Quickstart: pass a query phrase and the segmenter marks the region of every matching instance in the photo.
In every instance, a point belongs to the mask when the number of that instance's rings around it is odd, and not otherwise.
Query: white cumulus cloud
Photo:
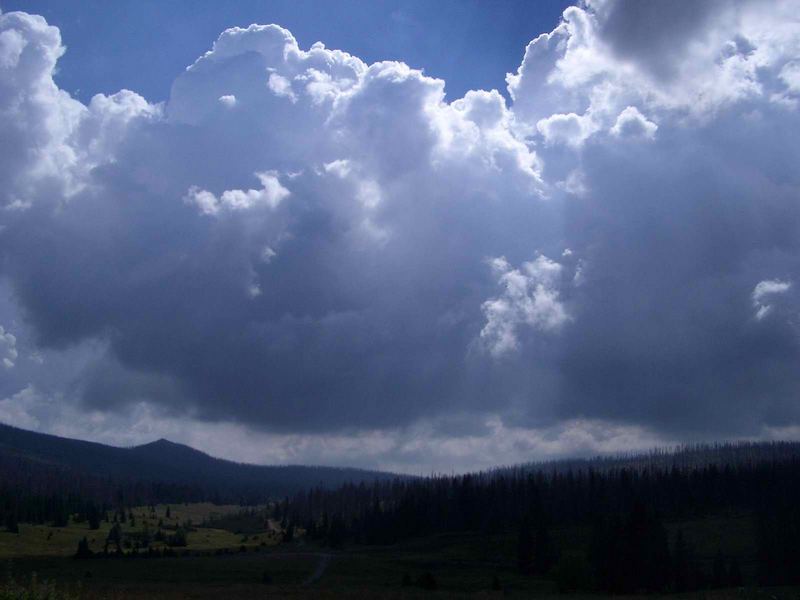
[[[560,298],[559,288],[563,267],[559,264],[540,254],[535,260],[523,263],[520,268],[514,270],[504,257],[493,259],[491,265],[504,291],[501,296],[487,300],[482,307],[487,322],[479,334],[493,355],[498,356],[518,348],[518,330],[522,325],[546,332],[556,330],[569,320],[569,316]]]
[[[760,320],[767,316],[772,309],[770,301],[773,296],[786,293],[792,286],[792,282],[774,279],[760,281],[753,290],[752,295],[752,301],[756,311],[755,318]]]
[[[620,113],[611,129],[611,133],[618,137],[647,138],[651,139],[655,136],[658,126],[644,117],[636,107],[628,106]]]
[[[215,215],[224,210],[239,211],[263,206],[273,209],[277,207],[281,201],[290,195],[289,190],[282,186],[278,178],[274,172],[256,173],[256,175],[262,185],[262,189],[252,189],[244,190],[236,189],[224,191],[218,199],[213,193],[195,187],[191,187],[184,199],[187,203],[196,205],[202,214]]]

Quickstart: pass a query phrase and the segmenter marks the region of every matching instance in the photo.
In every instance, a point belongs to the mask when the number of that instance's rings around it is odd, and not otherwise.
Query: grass
[[[204,504],[174,505],[133,508],[136,525],[123,525],[123,534],[133,534],[147,528],[154,532],[160,524],[167,533],[191,520],[188,544],[177,557],[72,559],[79,539],[86,536],[93,550],[101,550],[112,523],[102,522],[100,530],[90,531],[87,524],[71,522],[64,528],[20,524],[20,534],[0,532],[0,557],[19,582],[1,589],[0,599],[63,600],[75,598],[146,598],[150,600],[180,598],[247,598],[267,596],[321,600],[328,598],[498,598],[506,594],[546,598],[558,596],[553,581],[521,576],[515,568],[516,536],[510,533],[493,534],[459,533],[437,535],[384,547],[352,546],[336,553],[301,539],[290,545],[279,545],[275,524],[241,517],[241,507]],[[702,561],[712,561],[718,550],[740,560],[746,579],[752,580],[752,550],[754,546],[754,523],[749,515],[729,515],[666,523],[671,540],[680,529]],[[768,589],[745,588],[740,590],[718,590],[686,595],[645,596],[641,598],[775,600],[800,597],[797,589]],[[580,553],[588,545],[590,533],[587,528],[574,527],[553,530],[552,535],[565,553]],[[401,585],[405,573],[414,581],[429,571],[439,584],[436,592]],[[321,554],[333,554],[328,567],[318,582],[303,585],[321,561]],[[604,598],[598,595],[572,594],[573,600]],[[498,578],[504,591],[491,591],[493,577]],[[266,571],[271,582],[262,583]]]
[[[79,540],[86,537],[93,551],[101,552],[112,524],[101,522],[99,530],[90,530],[87,523],[77,523],[71,521],[66,527],[51,527],[44,525],[19,524],[19,533],[15,534],[4,531],[0,532],[0,559],[28,556],[70,556],[74,554]],[[123,531],[129,532],[135,529],[123,527]]]
[[[202,527],[201,523],[239,512],[241,507],[233,505],[219,506],[208,503],[159,505],[152,512],[150,507],[137,507],[132,509],[135,525],[127,523],[121,525],[123,536],[140,533],[147,528],[154,535],[161,523],[166,534],[187,522],[193,523],[187,536],[188,545],[180,551],[213,551],[219,549],[237,549],[243,545],[251,550],[262,545],[272,546],[278,543],[279,535],[273,531],[264,531],[245,536],[225,529]],[[101,521],[99,530],[91,530],[86,522],[76,522],[71,518],[67,526],[57,527],[21,523],[17,534],[0,530],[0,559],[23,557],[66,557],[74,554],[81,539],[86,537],[92,552],[102,552],[113,522]],[[153,548],[164,548],[164,542],[151,542]],[[169,507],[170,518],[166,517]],[[113,513],[108,519],[113,519]]]
[[[220,557],[196,557],[151,559],[108,559],[92,561],[61,559],[30,559],[16,563],[17,570],[33,570],[49,580],[58,582],[59,589],[80,589],[81,598],[146,599],[150,600],[180,598],[250,598],[261,597],[326,599],[331,598],[499,598],[506,596],[548,598],[559,597],[549,582],[522,579],[510,572],[500,571],[500,579],[507,590],[498,592],[489,590],[491,568],[441,561],[420,555],[405,555],[403,549],[370,549],[370,552],[343,552],[335,554],[328,570],[319,582],[306,587],[302,583],[314,569],[319,559],[313,555],[277,553],[239,554]],[[798,589],[780,588],[765,590],[746,588],[739,590],[717,590],[694,594],[637,596],[617,596],[629,600],[702,598],[708,600],[738,599],[743,600],[785,600],[798,598]],[[431,569],[439,585],[435,592],[401,586],[402,572],[410,572],[413,578],[423,569]],[[570,600],[598,600],[609,596],[593,594],[570,594]],[[272,582],[266,585],[260,581],[265,570],[272,576]]]
[[[22,586],[27,586],[33,572],[39,580],[55,581],[60,589],[80,589],[80,598],[143,598],[204,597],[215,598],[263,596],[267,591],[281,597],[284,591],[298,588],[316,565],[316,557],[301,555],[281,555],[269,556],[266,552],[217,556],[199,556],[150,559],[112,558],[89,560],[78,560],[63,558],[20,558],[7,566],[17,573],[29,574],[26,578],[17,576]],[[262,583],[265,571],[272,578],[269,584]]]
[[[53,582],[43,581],[39,580],[35,575],[31,576],[26,583],[20,584],[9,574],[8,578],[4,584],[0,585],[0,600],[78,600],[80,597],[80,587],[75,591],[70,592],[56,586]]]
[[[228,515],[235,514],[241,511],[242,507],[238,505],[217,505],[206,502],[200,503],[160,504],[153,507],[146,506],[133,508],[132,511],[137,520],[147,520],[151,526],[157,523],[160,519],[167,523],[182,523],[190,519],[196,526],[205,521],[210,521]],[[169,519],[167,515],[168,509],[170,513]]]

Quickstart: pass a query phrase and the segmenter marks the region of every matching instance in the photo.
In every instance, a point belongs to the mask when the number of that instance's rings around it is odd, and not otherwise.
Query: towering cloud
[[[57,87],[52,76],[63,50],[58,29],[23,12],[0,14],[0,277],[25,335],[17,335],[0,311],[0,356],[16,380],[5,401],[36,403],[33,390],[46,387],[62,406],[121,416],[137,405],[210,423],[240,424],[275,435],[410,437],[465,442],[464,453],[486,450],[473,440],[501,436],[566,435],[560,448],[609,448],[604,436],[655,440],[758,435],[798,421],[798,303],[792,285],[800,266],[799,5],[795,2],[689,3],[594,1],[567,10],[557,28],[532,40],[516,73],[507,76],[510,105],[498,91],[474,91],[445,102],[445,83],[395,61],[370,64],[319,43],[304,51],[288,31],[276,25],[229,29],[175,81],[168,102],[156,105],[127,90],[82,104]],[[76,355],[81,369],[58,368],[60,379],[30,355],[63,362]],[[497,459],[522,458],[504,446]]]

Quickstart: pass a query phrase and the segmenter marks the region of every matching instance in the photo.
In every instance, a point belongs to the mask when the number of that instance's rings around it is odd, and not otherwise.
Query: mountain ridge
[[[35,432],[0,423],[0,475],[4,469],[26,470],[48,467],[92,477],[131,482],[163,483],[197,487],[207,491],[208,495],[220,494],[227,497],[246,494],[250,497],[266,498],[286,495],[311,487],[334,487],[347,483],[356,483],[392,479],[399,476],[392,473],[345,467],[332,467],[312,465],[261,465],[237,462],[215,457],[195,448],[162,438],[138,446],[123,447]],[[16,465],[20,461],[28,466]]]

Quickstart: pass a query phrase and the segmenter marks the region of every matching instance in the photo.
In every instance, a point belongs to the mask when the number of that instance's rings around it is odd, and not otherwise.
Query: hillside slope
[[[28,480],[46,480],[50,473],[59,473],[128,483],[139,481],[199,487],[209,496],[219,494],[229,498],[233,495],[268,497],[280,497],[308,487],[336,487],[349,482],[355,483],[394,478],[393,474],[358,469],[311,466],[263,466],[239,463],[212,457],[196,449],[162,439],[148,444],[129,448],[118,447],[34,432],[0,424],[0,473],[6,481],[19,479],[22,472]]]

